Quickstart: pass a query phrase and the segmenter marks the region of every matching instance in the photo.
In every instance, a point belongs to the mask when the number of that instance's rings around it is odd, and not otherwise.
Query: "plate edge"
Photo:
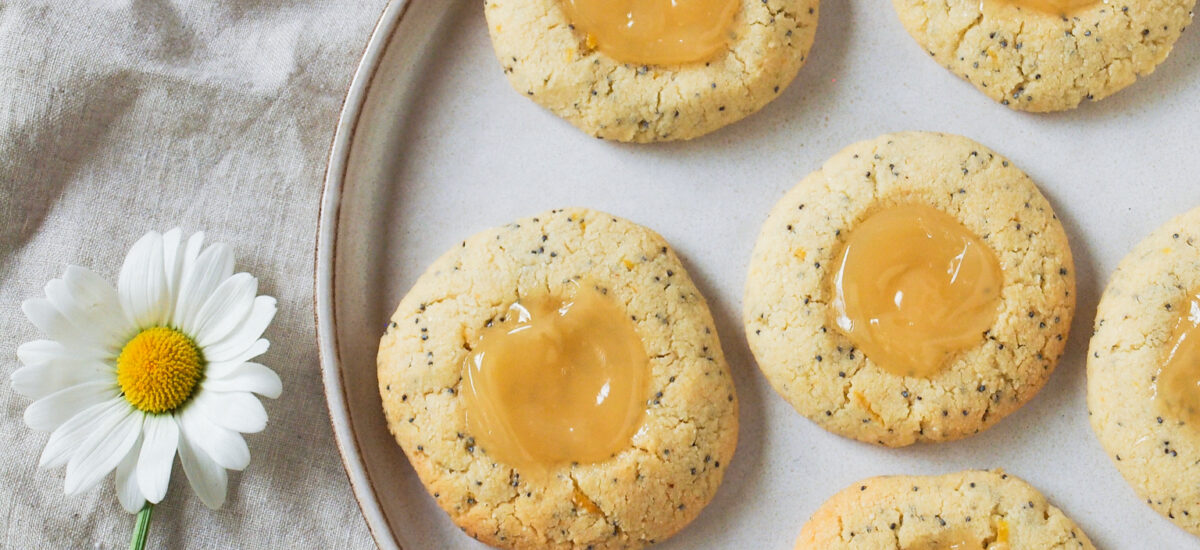
[[[359,452],[354,428],[350,421],[335,331],[336,320],[333,305],[336,234],[349,152],[367,94],[392,36],[411,5],[413,0],[390,0],[382,11],[370,36],[348,88],[329,149],[329,156],[318,209],[318,224],[314,253],[314,287],[313,310],[316,340],[329,420],[345,473],[372,538],[378,547],[402,549],[387,518],[379,508],[375,488]],[[337,416],[347,419],[344,427],[339,426]]]

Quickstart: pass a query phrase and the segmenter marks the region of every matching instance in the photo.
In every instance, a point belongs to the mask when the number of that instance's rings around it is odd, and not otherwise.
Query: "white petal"
[[[100,277],[81,267],[69,266],[63,279],[53,279],[46,284],[45,291],[48,300],[64,319],[72,324],[87,345],[103,349],[114,355],[126,340],[132,336],[134,330],[123,311],[115,291]]]
[[[198,408],[200,413],[215,424],[236,431],[246,433],[257,433],[265,428],[267,421],[267,414],[259,400],[249,393],[229,393],[207,392],[202,391],[196,397],[192,407]]]
[[[181,230],[177,227],[163,233],[163,258],[166,288],[168,299],[166,306],[167,310],[164,322],[169,323],[172,318],[175,302],[179,287],[184,260],[184,249],[180,247],[181,239]]]
[[[17,350],[17,356],[19,361],[26,366],[43,366],[49,363],[53,360],[65,356],[66,348],[60,343],[56,341],[43,339],[28,342],[21,344]]]
[[[104,477],[113,471],[134,445],[141,433],[144,415],[140,411],[128,410],[116,423],[110,426],[106,424],[88,436],[68,463],[66,473],[64,486],[66,495],[73,495],[92,488]]]
[[[116,423],[133,409],[121,397],[94,405],[71,417],[50,435],[39,460],[39,468],[53,468],[67,463],[76,453],[81,444],[94,432],[103,425]]]
[[[136,242],[126,257],[119,276],[118,285],[118,293],[123,307],[139,329],[165,324],[167,320],[168,300],[162,238],[159,233],[151,231]]]
[[[35,401],[26,408],[24,415],[25,422],[31,429],[39,431],[53,431],[77,414],[99,403],[105,402],[119,397],[120,391],[114,376],[112,380],[85,383],[63,389]]]
[[[262,335],[276,314],[276,300],[269,296],[259,296],[254,299],[250,313],[230,334],[221,340],[203,348],[204,357],[210,362],[225,361],[246,350]]]
[[[181,314],[180,316],[185,285],[189,284],[197,264],[197,260],[201,252],[204,238],[204,232],[198,232],[191,235],[181,249],[179,261],[179,270],[178,279],[172,291],[172,315],[170,321],[171,326],[182,327]],[[232,264],[229,269],[232,271]]]
[[[179,452],[181,464],[193,489],[202,502],[210,509],[217,509],[224,503],[226,494],[227,475],[225,470],[201,450],[195,448],[189,442],[188,438],[184,436],[179,439]]]
[[[68,347],[59,342],[51,340],[37,340],[21,344],[17,350],[18,359],[26,366],[45,366],[58,361],[88,361],[109,358],[110,354],[98,349],[89,347]]]
[[[257,290],[257,280],[247,273],[237,273],[224,281],[209,297],[196,315],[192,331],[198,345],[202,347],[215,343],[226,337],[245,320],[252,308]]]
[[[146,500],[139,488],[135,471],[142,443],[140,437],[116,468],[115,483],[118,499],[123,508],[130,513],[137,513],[144,505]]]
[[[89,309],[87,305],[77,304],[67,287],[66,283],[60,279],[52,279],[45,285],[44,290],[48,301],[59,313],[63,318],[75,328],[82,341],[90,346],[106,348],[106,351],[115,351],[112,346],[118,344],[118,338],[108,337],[104,329],[104,320],[95,318],[94,311]],[[118,316],[124,317],[118,308]]]
[[[137,463],[137,482],[142,494],[152,503],[159,503],[166,494],[180,435],[179,428],[171,415],[146,415],[144,427],[144,442]]]
[[[53,363],[49,365],[22,367],[13,372],[11,376],[11,382],[13,389],[23,396],[36,400],[69,387],[89,382],[112,381],[111,371],[104,363],[93,362],[81,365],[64,365],[60,363]]]
[[[251,392],[273,399],[278,397],[282,390],[282,384],[278,375],[268,367],[257,363],[244,363],[218,378],[211,377],[203,382],[203,387],[206,391],[223,392]]]
[[[75,384],[92,381],[99,381],[107,377],[112,377],[112,370],[110,354],[91,348],[68,348],[61,343],[50,340],[36,340],[19,345],[16,356],[25,367],[14,371],[11,378],[14,389],[19,393],[35,400]]]
[[[172,325],[189,335],[195,335],[195,318],[200,309],[218,286],[233,274],[234,260],[232,250],[221,242],[210,246],[201,252],[191,268],[184,271]]]
[[[105,303],[115,308],[119,307],[119,298],[115,288],[99,275],[85,267],[70,265],[66,269],[63,279],[71,293],[76,299],[89,303]]]
[[[265,353],[269,347],[269,341],[260,338],[249,347],[230,359],[222,361],[210,361],[206,367],[206,375],[216,378],[224,377],[234,369],[247,361]]]
[[[96,323],[98,329],[107,339],[116,340],[116,344],[123,344],[136,330],[131,319],[125,315],[117,292],[107,281],[88,269],[76,266],[68,266],[63,279],[67,289],[77,304],[85,307],[90,319]],[[67,311],[60,308],[72,321],[78,321],[79,317],[72,316]]]
[[[34,298],[23,301],[21,305],[22,310],[30,321],[40,330],[52,339],[63,342],[77,343],[89,347],[96,347],[94,339],[89,334],[82,331],[59,312],[49,300],[42,298]]]
[[[250,463],[250,453],[248,447],[240,434],[212,423],[195,407],[191,407],[181,412],[178,416],[183,432],[183,437],[187,438],[192,445],[202,450],[223,468],[241,471]]]

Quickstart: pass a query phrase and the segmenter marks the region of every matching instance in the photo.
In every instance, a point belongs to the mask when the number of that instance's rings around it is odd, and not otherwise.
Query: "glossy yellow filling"
[[[729,30],[740,3],[738,0],[560,0],[568,18],[577,31],[585,34],[587,45],[621,62],[636,64],[674,65],[708,60],[727,47]]]
[[[1156,397],[1164,414],[1170,418],[1184,421],[1195,426],[1200,426],[1200,289],[1196,290],[1177,316],[1166,356],[1157,378],[1156,387]]]
[[[981,342],[997,317],[1003,279],[999,261],[990,247],[954,218],[929,206],[910,204],[891,207],[872,215],[852,230],[839,258],[833,281],[835,324],[878,366],[896,375],[929,377],[943,368],[955,353]]]
[[[520,470],[538,472],[560,464],[597,462],[609,458],[628,446],[632,435],[641,427],[645,414],[649,375],[648,358],[635,326],[622,305],[588,285],[570,286],[568,296],[546,294],[524,297],[510,306],[503,319],[484,330],[466,360],[462,395],[465,400],[467,426],[477,445],[494,458]]]
[[[1054,15],[1060,15],[1064,16],[1107,0],[981,0],[981,7],[985,8],[989,5],[1012,5],[1026,9]]]

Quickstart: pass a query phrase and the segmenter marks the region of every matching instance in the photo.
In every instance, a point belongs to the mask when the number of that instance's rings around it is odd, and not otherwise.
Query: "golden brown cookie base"
[[[1101,299],[1088,355],[1088,405],[1093,429],[1119,471],[1145,501],[1164,516],[1195,535],[1200,536],[1200,454],[1200,428],[1164,414],[1154,400],[1154,380],[1163,361],[1177,310],[1190,296],[1189,291],[1200,287],[1200,208],[1169,221],[1141,242],[1119,265]]]
[[[1049,504],[1043,495],[1027,483],[1000,470],[990,471],[967,471],[937,476],[890,476],[870,478],[854,484],[833,496],[818,510],[803,528],[795,546],[796,550],[904,550],[918,548],[946,548],[956,543],[965,548],[1063,550],[1093,550],[1094,546],[1080,528],[1057,508]]]
[[[587,46],[586,36],[572,28],[557,0],[488,0],[485,9],[494,50],[505,73],[514,89],[591,135],[624,142],[645,142],[692,139],[753,114],[781,94],[804,64],[815,35],[819,0],[744,0],[732,28],[729,48],[709,61],[676,66],[656,66],[621,63]]]
[[[1063,351],[1074,311],[1075,289],[1073,262],[1066,235],[1051,206],[1029,178],[1000,155],[969,139],[948,135],[916,132],[889,135],[848,146],[779,200],[765,222],[749,265],[743,314],[748,340],[759,366],[773,386],[796,410],[832,433],[889,447],[961,438],[988,428],[1032,398],[1047,380]],[[978,345],[959,354],[945,369],[928,379],[889,374],[870,361],[836,327],[831,318],[831,275],[843,242],[856,223],[889,204],[925,203],[953,216],[992,247],[1002,265],[1004,280],[999,313],[993,329],[980,336]]]
[[[1190,24],[1195,0],[1130,0],[1118,3],[1100,3],[1073,12],[1067,17],[1021,8],[1009,3],[980,0],[892,0],[903,25],[926,53],[955,74],[961,76],[990,98],[1016,110],[1042,112],[1072,109],[1085,100],[1100,100],[1128,86],[1139,77],[1152,73],[1167,57],[1183,30]]]
[[[388,425],[428,490],[459,527],[483,542],[505,548],[635,548],[669,537],[695,518],[716,493],[737,441],[737,404],[733,384],[705,301],[666,242],[650,230],[607,214],[585,209],[556,210],[480,233],[455,246],[430,266],[399,305],[382,340],[378,358],[379,385]],[[630,446],[604,462],[556,467],[547,477],[524,473],[494,460],[466,428],[459,391],[462,364],[479,332],[522,295],[540,292],[569,280],[588,281],[622,305],[630,315],[650,357],[650,383],[645,422]]]

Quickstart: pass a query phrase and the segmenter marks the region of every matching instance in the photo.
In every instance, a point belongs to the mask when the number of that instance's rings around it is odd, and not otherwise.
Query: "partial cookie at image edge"
[[[729,48],[709,61],[670,67],[621,63],[589,47],[586,37],[573,28],[557,0],[489,0],[484,6],[495,54],[510,84],[517,91],[594,137],[625,142],[648,142],[693,139],[751,115],[784,92],[807,59],[817,27],[819,0],[738,0],[742,5],[735,19]]]
[[[1059,550],[1095,550],[1093,544],[1077,525],[1027,482],[1001,471],[970,470],[935,476],[882,476],[859,481],[834,495],[820,507],[803,527],[795,545],[795,550],[899,550],[909,548],[948,548],[955,544],[978,548],[985,544],[1005,544],[1000,548]]]
[[[1174,320],[1190,293],[1200,288],[1200,207],[1169,220],[1139,243],[1119,264],[1100,300],[1087,359],[1087,401],[1092,428],[1115,466],[1141,499],[1167,519],[1196,536],[1200,536],[1200,489],[1193,480],[1200,478],[1200,432],[1196,426],[1189,426],[1159,410],[1155,397],[1155,380],[1164,358]]]
[[[927,0],[893,0],[894,8],[907,31],[930,57],[995,101],[1019,111],[1046,112],[1073,109],[1083,101],[1104,99],[1153,72],[1168,56],[1179,37],[1191,21],[1195,0],[1132,0],[1117,6],[1104,2],[1075,11],[1068,17],[1046,14],[1000,0],[952,0],[938,3]]]

